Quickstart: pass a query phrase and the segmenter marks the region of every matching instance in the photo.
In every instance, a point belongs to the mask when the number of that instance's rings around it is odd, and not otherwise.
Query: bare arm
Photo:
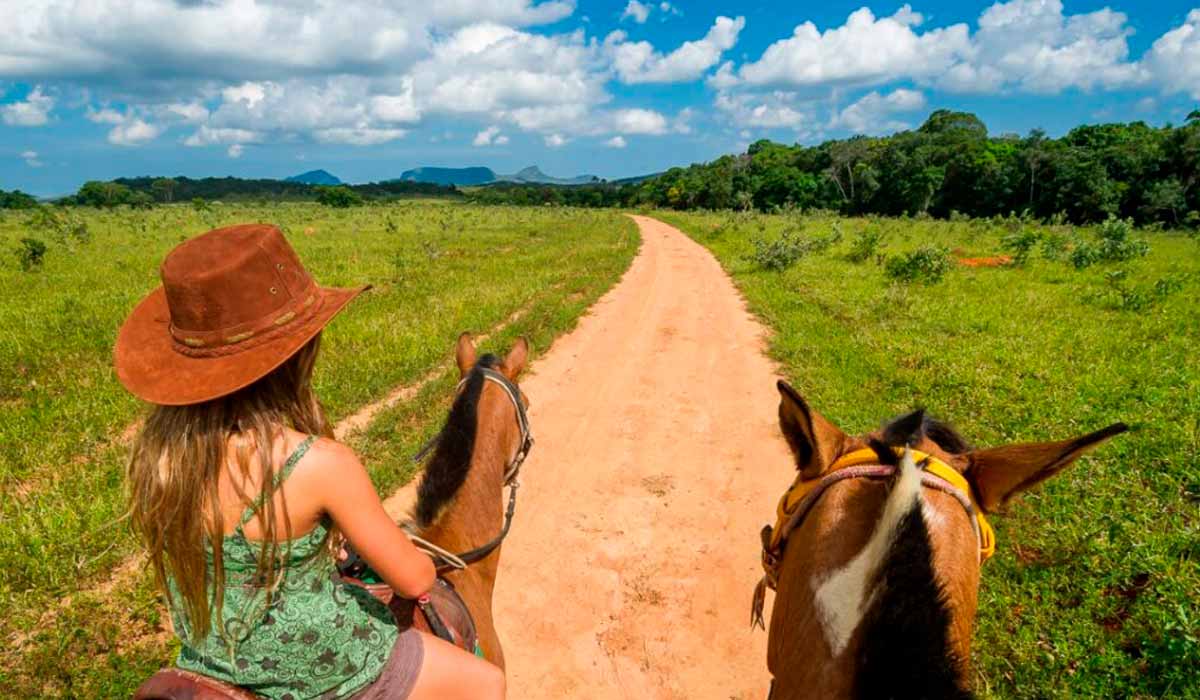
[[[436,578],[436,571],[431,559],[415,547],[404,532],[386,512],[365,468],[352,450],[338,443],[323,441],[322,446],[328,455],[329,462],[320,477],[321,498],[323,507],[357,552],[396,593],[407,598],[415,598],[429,591]]]

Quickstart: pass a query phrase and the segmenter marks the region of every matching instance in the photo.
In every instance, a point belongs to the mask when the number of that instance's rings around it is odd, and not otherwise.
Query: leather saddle
[[[346,581],[363,587],[388,606],[395,617],[401,631],[413,627],[444,639],[471,653],[481,655],[474,621],[464,601],[449,581],[439,578],[427,596],[418,601],[397,596],[386,584],[366,584],[356,578],[345,576]],[[249,691],[197,673],[176,668],[167,668],[159,671],[140,685],[133,695],[133,700],[260,700],[259,696]]]

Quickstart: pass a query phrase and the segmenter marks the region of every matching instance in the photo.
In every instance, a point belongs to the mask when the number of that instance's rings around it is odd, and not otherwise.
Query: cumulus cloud
[[[36,168],[42,167],[45,164],[39,159],[39,155],[36,151],[30,150],[26,150],[21,153],[20,156],[29,167]]]
[[[630,19],[639,24],[644,24],[647,20],[651,11],[652,7],[637,0],[629,0],[621,16],[620,20]]]
[[[1200,9],[1193,9],[1181,26],[1171,29],[1154,42],[1143,61],[1145,69],[1161,87],[1164,92],[1173,93],[1185,93],[1194,99],[1200,100]]]
[[[844,129],[855,133],[876,134],[890,133],[909,127],[906,123],[892,119],[892,115],[925,109],[926,101],[923,93],[908,89],[897,89],[885,95],[874,90],[835,114],[830,127]]]
[[[477,133],[473,140],[472,145],[478,147],[491,146],[498,137],[503,138],[500,134],[500,128],[494,125],[486,128]]]
[[[611,138],[604,142],[606,146],[612,148],[621,149],[626,147],[627,143],[625,138],[619,135]]]
[[[668,132],[668,119],[662,114],[653,110],[636,108],[616,110],[612,115],[613,128],[621,134],[632,134],[655,135],[663,134]]]
[[[544,137],[544,141],[545,145],[551,148],[558,148],[564,146],[569,140],[560,134],[554,133],[556,134],[550,134]]]
[[[38,85],[26,95],[25,99],[0,106],[0,119],[5,125],[31,127],[45,125],[49,119],[49,114],[55,104],[55,99],[51,96],[44,93],[42,86]]]
[[[1057,93],[1067,89],[1114,89],[1144,82],[1146,72],[1130,58],[1127,38],[1132,32],[1125,14],[1108,9],[1073,15],[1065,14],[1061,0],[1014,0],[992,4],[980,15],[974,35],[965,23],[922,31],[925,17],[907,4],[891,16],[879,18],[866,6],[850,14],[843,25],[821,31],[810,21],[797,26],[790,37],[771,44],[760,57],[737,68],[726,62],[709,81],[716,89],[745,88],[801,88],[875,85],[902,80],[953,91],[993,93],[1012,89],[1038,93]]]
[[[799,108],[794,104],[794,95],[780,91],[767,94],[729,93],[719,93],[714,102],[716,109],[730,121],[740,127],[749,127],[767,129],[788,129],[801,132],[812,128],[816,119],[812,110]]]
[[[227,152],[228,157],[232,159],[240,158],[244,151],[244,145],[240,143],[234,143],[228,147]]]
[[[821,32],[811,21],[795,27],[791,37],[772,43],[758,60],[743,65],[738,72],[737,81],[754,86],[798,87],[881,82],[897,78],[930,77],[939,75],[971,52],[967,26],[963,24],[919,33],[915,29],[924,19],[907,5],[891,16],[879,18],[866,6],[851,14],[844,25]],[[728,83],[733,78],[731,69],[718,76]]]
[[[107,138],[110,143],[123,146],[138,146],[153,140],[159,136],[163,130],[162,126],[153,125],[138,117],[131,117],[113,128],[108,134]]]
[[[738,36],[745,25],[745,20],[742,16],[735,19],[722,16],[716,19],[713,25],[702,39],[685,42],[667,55],[660,54],[648,41],[629,42],[622,31],[613,32],[605,40],[604,45],[611,57],[614,69],[621,80],[626,83],[666,83],[691,81],[697,79],[706,71],[718,63],[722,54],[736,44]]]

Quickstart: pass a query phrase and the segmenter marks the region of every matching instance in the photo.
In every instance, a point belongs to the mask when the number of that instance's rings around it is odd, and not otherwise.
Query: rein
[[[517,490],[520,485],[518,478],[521,467],[528,456],[534,443],[529,420],[519,387],[501,373],[490,368],[480,366],[479,371],[485,380],[498,385],[513,404],[520,433],[520,444],[516,452],[506,465],[503,483],[509,490],[508,502],[502,527],[497,536],[485,544],[462,553],[452,554],[409,531],[410,537],[417,546],[436,560],[440,560],[436,567],[438,575],[451,571],[464,569],[469,565],[484,559],[501,545],[508,533],[515,515]],[[435,437],[415,458],[418,462],[427,454],[439,438]],[[460,390],[467,379],[463,379],[459,384]]]
[[[897,467],[879,464],[879,458],[871,448],[865,448],[847,454],[835,461],[826,475],[818,479],[804,481],[799,476],[780,499],[775,526],[765,526],[761,533],[763,545],[762,560],[764,575],[755,588],[751,611],[752,624],[765,628],[763,613],[766,588],[776,589],[778,576],[788,537],[802,522],[825,491],[835,483],[856,478],[889,478],[895,474]],[[970,485],[961,474],[945,463],[925,453],[914,450],[895,448],[902,458],[912,458],[921,470],[922,485],[948,494],[955,498],[967,513],[978,542],[978,556],[981,564],[993,555],[995,550],[995,536],[992,528],[980,509],[972,501]]]

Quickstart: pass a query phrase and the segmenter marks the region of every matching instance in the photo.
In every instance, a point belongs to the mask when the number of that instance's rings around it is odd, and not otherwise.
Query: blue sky
[[[880,134],[917,126],[931,110],[943,107],[976,112],[996,134],[1043,128],[1056,136],[1083,122],[1115,121],[1181,122],[1200,102],[1200,2],[1015,0],[993,4],[938,1],[892,2],[593,2],[586,0],[440,0],[436,2],[238,0],[0,0],[0,153],[0,188],[50,195],[74,191],[85,180],[140,175],[280,177],[322,167],[353,183],[392,178],[411,167],[485,165],[504,173],[535,163],[554,176],[590,173],[612,178],[647,173],[739,151],[758,138],[807,143],[859,133]]]

